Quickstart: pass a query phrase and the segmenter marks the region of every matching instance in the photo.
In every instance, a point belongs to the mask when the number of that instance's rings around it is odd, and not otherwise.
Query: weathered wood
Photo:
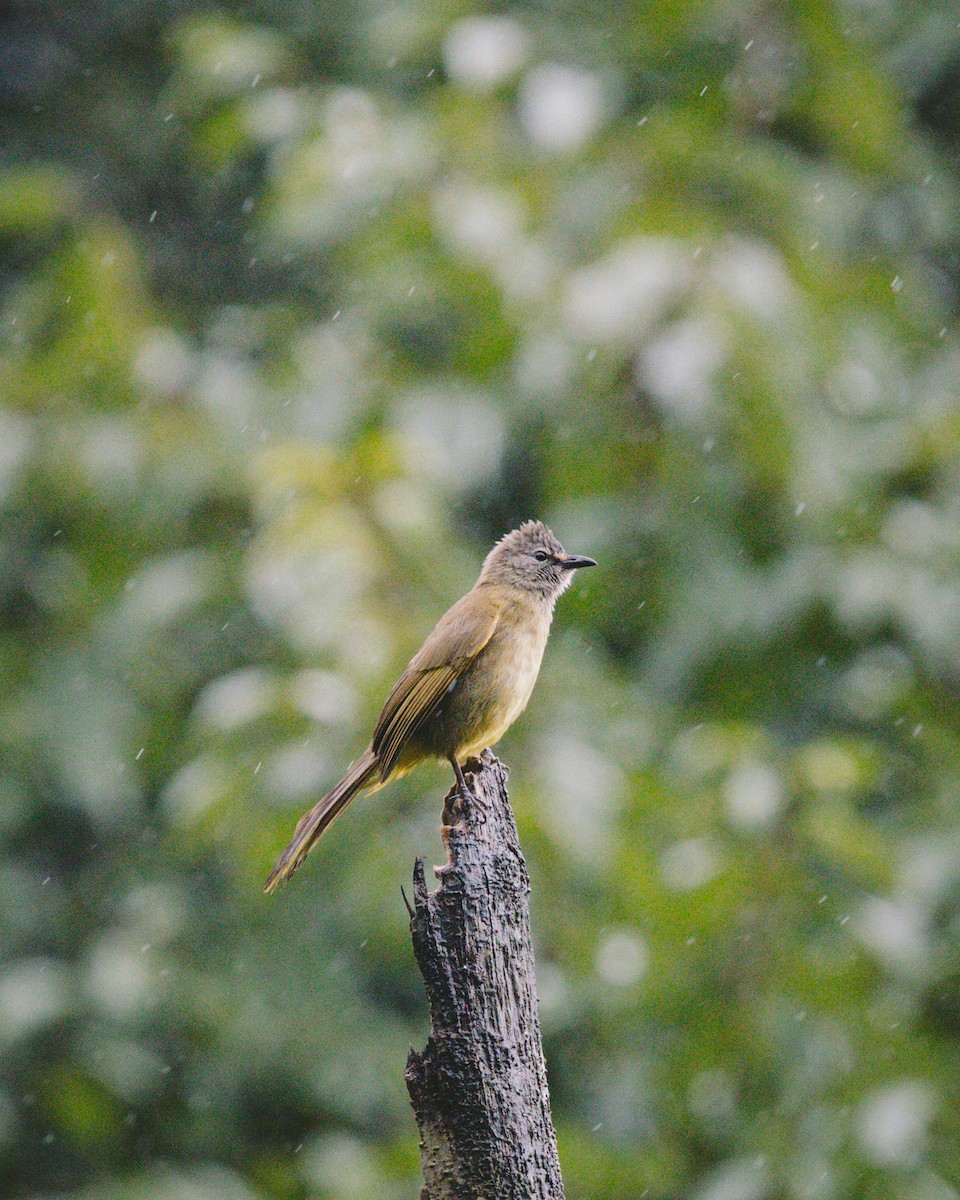
[[[453,788],[445,800],[442,832],[450,861],[436,871],[441,885],[428,894],[422,860],[417,861],[414,876],[415,907],[410,921],[415,954],[425,982],[431,1016],[431,1035],[422,1054],[410,1049],[405,1078],[420,1131],[424,1185],[420,1200],[562,1200],[563,1190],[549,1100],[538,1013],[529,918],[529,880],[506,790],[507,769],[487,750],[482,761],[473,760],[465,772],[471,795],[465,803]]]

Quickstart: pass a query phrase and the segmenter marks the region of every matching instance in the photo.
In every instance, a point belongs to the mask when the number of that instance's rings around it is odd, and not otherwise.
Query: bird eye
[[[546,561],[550,556],[545,550],[539,550],[534,553],[533,557],[538,561]]]

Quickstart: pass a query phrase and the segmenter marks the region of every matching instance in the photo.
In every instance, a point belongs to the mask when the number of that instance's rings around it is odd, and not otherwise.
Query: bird
[[[429,760],[447,760],[452,767],[462,796],[469,794],[461,765],[498,741],[527,706],[538,675],[557,599],[569,585],[576,570],[597,565],[593,558],[567,554],[550,529],[538,520],[528,520],[499,540],[486,557],[475,586],[443,615],[388,695],[367,748],[330,792],[323,796],[298,822],[293,836],[267,880],[263,891],[270,894],[294,874],[326,829],[359,793],[375,791]]]

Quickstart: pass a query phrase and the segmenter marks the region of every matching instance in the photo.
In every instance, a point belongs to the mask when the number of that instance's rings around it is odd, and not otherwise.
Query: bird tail
[[[378,772],[377,756],[369,748],[350,769],[341,781],[299,820],[293,837],[266,881],[264,892],[270,894],[288,880],[300,866],[313,846],[332,822],[347,806],[354,797],[374,780]]]

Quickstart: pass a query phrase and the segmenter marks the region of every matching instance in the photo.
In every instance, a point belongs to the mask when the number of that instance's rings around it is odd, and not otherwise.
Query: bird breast
[[[456,735],[454,751],[459,758],[468,757],[497,742],[527,705],[538,676],[550,627],[551,611],[535,604],[514,607],[501,618],[491,640],[457,681],[444,703],[445,726]]]

